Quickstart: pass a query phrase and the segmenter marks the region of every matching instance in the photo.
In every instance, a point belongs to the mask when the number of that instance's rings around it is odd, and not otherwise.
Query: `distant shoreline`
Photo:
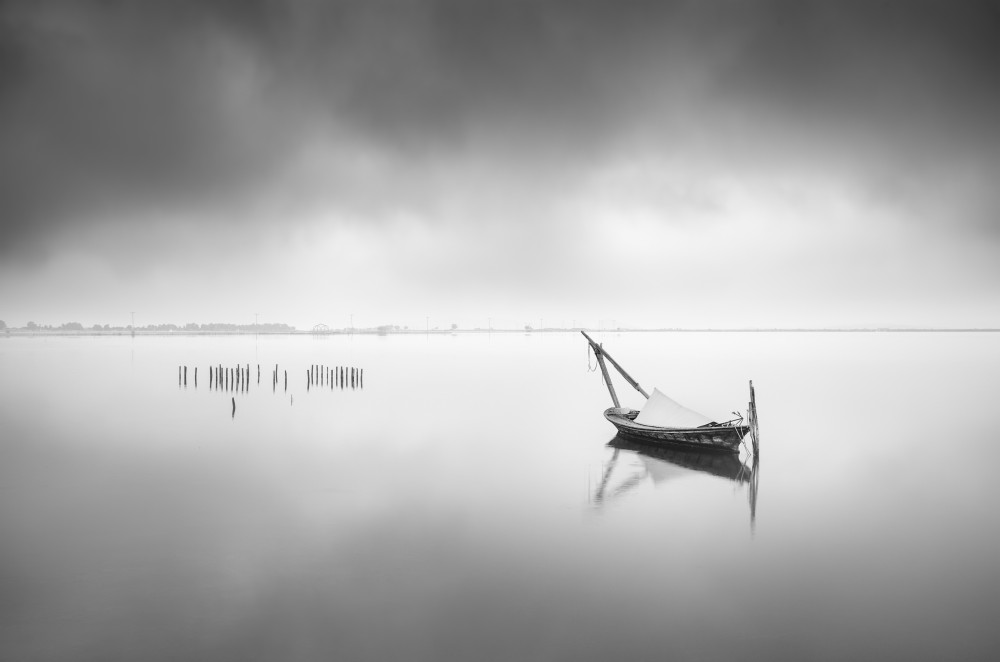
[[[531,335],[535,334],[576,333],[583,331],[598,333],[1000,333],[1000,328],[777,328],[738,328],[730,329],[708,328],[614,329],[596,329],[581,327],[577,328],[513,329],[451,329],[380,331],[372,329],[315,331],[309,330],[281,331],[178,331],[137,330],[133,333],[129,330],[118,329],[112,330],[38,330],[8,329],[0,332],[0,337],[86,337],[119,336],[167,337],[174,336],[337,336],[365,335],[369,336],[418,335],[519,334]]]

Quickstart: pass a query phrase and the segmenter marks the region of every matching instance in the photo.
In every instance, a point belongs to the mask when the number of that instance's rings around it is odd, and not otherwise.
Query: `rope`
[[[594,366],[591,366],[591,355],[593,350],[590,344],[588,342],[587,347],[587,364],[588,372],[596,372],[598,366],[595,359]]]

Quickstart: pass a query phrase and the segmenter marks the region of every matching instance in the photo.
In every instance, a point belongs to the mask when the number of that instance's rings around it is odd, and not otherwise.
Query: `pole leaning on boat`
[[[632,386],[648,400],[649,396],[633,378],[608,354],[605,351],[602,346],[595,342],[586,332],[581,330],[581,334],[585,337],[593,349],[604,374],[605,380],[609,387],[614,402],[616,407],[620,406],[616,395],[610,381],[609,375],[603,360],[605,356],[608,360],[625,379]]]
[[[594,351],[603,374],[604,380],[609,390],[613,403],[616,408],[620,408],[620,404],[612,383],[610,377],[607,367],[604,361],[603,351],[600,346],[595,346]]]

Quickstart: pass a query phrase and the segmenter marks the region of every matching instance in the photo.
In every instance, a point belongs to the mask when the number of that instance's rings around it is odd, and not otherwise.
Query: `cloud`
[[[713,167],[826,169],[846,160],[845,169],[881,170],[881,177],[921,181],[920,172],[897,173],[913,161],[936,161],[932,178],[961,161],[994,168],[999,88],[995,78],[997,11],[991,3],[487,2],[137,2],[11,2],[2,8],[3,78],[0,133],[8,250],[79,218],[158,206],[207,206],[261,194],[325,195],[327,203],[365,208],[374,187],[389,207],[422,204],[451,194],[441,179],[458,178],[469,167],[494,170],[498,179],[531,178],[543,196],[548,181],[602,167],[606,161],[637,153],[706,161]],[[329,171],[302,172],[314,152],[326,152]]]
[[[563,300],[574,282],[604,288],[585,268],[628,227],[653,241],[684,241],[703,249],[737,236],[789,266],[805,250],[838,250],[822,262],[828,272],[850,257],[851,246],[877,238],[889,250],[893,233],[911,233],[909,250],[927,250],[942,235],[996,247],[1000,200],[993,182],[1000,163],[1000,83],[996,77],[998,10],[991,2],[738,2],[404,0],[379,2],[63,2],[16,0],[0,4],[0,257],[33,266],[45,255],[88,254],[110,275],[168,272],[186,259],[202,265],[204,279],[246,263],[301,265],[304,235],[328,248],[333,238],[373,256],[387,272],[384,288],[449,292],[458,300],[516,300],[527,293]],[[642,271],[650,279],[673,276],[651,258]],[[697,285],[705,295],[731,286],[710,278]],[[457,270],[475,273],[462,283],[448,283]],[[778,270],[772,288],[781,301]],[[524,278],[510,278],[512,263]],[[629,280],[614,276],[614,290]]]

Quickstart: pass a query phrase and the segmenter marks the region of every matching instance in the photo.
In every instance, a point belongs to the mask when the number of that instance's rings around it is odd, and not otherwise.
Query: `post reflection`
[[[648,479],[656,486],[676,478],[694,473],[705,473],[747,487],[747,497],[750,514],[751,531],[755,525],[759,484],[759,459],[749,456],[743,461],[738,454],[715,453],[681,447],[656,446],[637,443],[617,434],[606,445],[613,450],[610,460],[604,466],[599,483],[593,494],[592,503],[599,508],[607,502],[624,496]],[[638,463],[623,463],[620,458],[623,454],[639,459]]]

